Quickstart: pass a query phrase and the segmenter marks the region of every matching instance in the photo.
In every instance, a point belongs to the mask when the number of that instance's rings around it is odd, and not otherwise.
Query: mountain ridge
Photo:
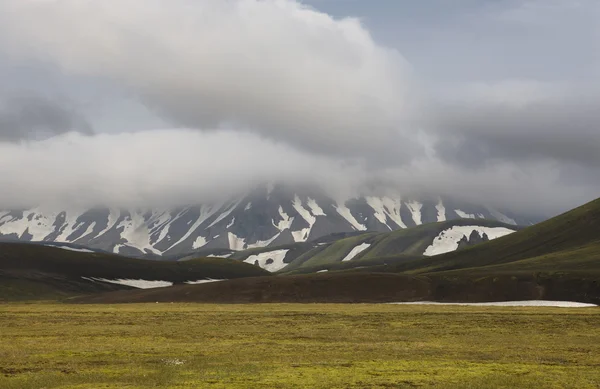
[[[456,219],[497,220],[510,224],[528,225],[535,221],[498,211],[488,207],[462,203],[447,198],[435,197],[414,198],[364,196],[340,203],[316,190],[300,192],[283,187],[271,187],[267,185],[238,198],[215,203],[172,208],[128,209],[95,208],[80,210],[47,210],[40,208],[0,212],[0,240],[8,240],[70,243],[123,255],[136,256],[149,255],[166,256],[186,253],[201,249],[221,249],[240,250],[263,247],[272,247],[290,243],[310,241],[335,233],[348,233],[364,231],[382,232],[402,229],[427,223]]]

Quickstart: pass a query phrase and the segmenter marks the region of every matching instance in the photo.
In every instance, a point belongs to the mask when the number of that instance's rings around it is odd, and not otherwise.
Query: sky
[[[186,204],[236,193],[257,183],[272,180],[300,184],[318,184],[340,199],[371,191],[447,195],[528,214],[554,215],[600,196],[600,2],[593,0],[301,0],[3,0],[0,4],[0,187],[0,207],[9,208],[50,204],[63,205],[162,206]]]

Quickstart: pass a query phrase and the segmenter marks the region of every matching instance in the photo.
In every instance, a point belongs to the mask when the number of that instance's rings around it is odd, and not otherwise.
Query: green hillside
[[[501,238],[463,250],[423,259],[398,264],[394,271],[414,273],[425,273],[486,267],[486,271],[515,271],[519,270],[530,271],[576,270],[581,271],[595,271],[600,270],[600,198],[554,218]]]
[[[280,250],[288,250],[284,260],[287,266],[278,272],[279,274],[306,273],[324,270],[334,270],[371,267],[412,259],[421,258],[425,251],[442,232],[456,226],[502,227],[514,230],[523,228],[494,221],[479,219],[459,219],[442,222],[427,224],[415,227],[384,233],[369,233],[335,236],[325,239],[312,242],[301,242],[275,247],[257,248],[230,253],[230,259],[244,260],[253,255],[266,254]],[[351,260],[341,263],[353,249],[361,245],[368,245],[367,249],[355,255]],[[398,255],[400,259],[394,259]]]
[[[217,258],[202,258],[180,262],[155,261],[129,258],[112,254],[79,252],[40,245],[20,243],[0,243],[0,300],[12,300],[22,298],[50,298],[67,295],[91,293],[110,290],[129,289],[125,286],[91,281],[86,278],[159,280],[179,283],[209,278],[216,279],[229,279],[256,276],[267,276],[271,274],[259,268],[239,261]]]

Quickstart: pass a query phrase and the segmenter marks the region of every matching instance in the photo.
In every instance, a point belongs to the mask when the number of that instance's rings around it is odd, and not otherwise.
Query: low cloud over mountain
[[[598,109],[600,58],[596,38],[600,6],[591,0],[571,4],[533,0],[510,1],[499,5],[459,5],[431,23],[447,32],[445,40],[432,34],[421,39],[437,53],[445,53],[452,62],[427,63],[416,45],[407,45],[408,37],[421,31],[408,23],[394,46],[394,35],[373,34],[371,20],[318,11],[332,6],[316,0],[309,6],[293,0],[169,0],[77,1],[5,0],[0,5],[0,81],[8,82],[18,74],[25,80],[34,75],[61,82],[44,84],[44,96],[65,93],[85,107],[82,112],[65,110],[52,99],[33,98],[24,106],[7,104],[0,112],[0,135],[3,140],[32,139],[29,143],[0,143],[0,178],[3,189],[0,201],[9,207],[46,203],[179,204],[233,192],[266,181],[317,184],[342,197],[365,191],[427,192],[487,201],[493,205],[548,214],[555,213],[597,196],[600,190],[600,117]],[[509,28],[531,33],[530,50],[543,50],[544,32],[560,29],[578,38],[578,45],[556,45],[557,58],[565,78],[536,77],[526,56],[504,57],[500,49],[517,41],[509,34],[500,38],[493,32]],[[472,67],[473,59],[458,53],[469,53],[465,36],[477,36],[498,50],[495,61],[504,61],[505,74],[461,76],[451,70]],[[51,139],[39,140],[39,133],[63,134]],[[448,80],[431,77],[433,67]],[[97,134],[85,138],[73,132],[91,133],[92,126]],[[40,93],[33,84],[27,96]],[[405,4],[404,12],[420,12]],[[587,67],[578,70],[585,55]],[[130,134],[120,130],[129,126]]]

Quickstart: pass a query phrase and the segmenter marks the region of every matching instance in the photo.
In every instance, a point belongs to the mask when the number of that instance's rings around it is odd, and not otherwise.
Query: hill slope
[[[192,282],[209,279],[230,279],[244,277],[269,275],[269,273],[257,267],[237,261],[218,258],[203,258],[180,262],[165,262],[128,258],[111,254],[76,251],[68,249],[21,243],[0,243],[0,300],[23,298],[50,298],[63,295],[82,294],[119,289],[130,289],[127,285],[150,286],[156,285],[164,286],[176,283]],[[122,280],[145,280],[137,283]]]
[[[520,269],[532,271],[537,270],[570,270],[593,271],[600,270],[600,198],[554,218],[493,241],[466,249],[416,261],[405,262],[397,267],[395,271],[426,273],[493,266],[496,271],[503,269],[514,271]]]
[[[330,235],[314,241],[297,243],[268,248],[258,248],[236,252],[217,250],[203,252],[212,255],[225,255],[232,259],[240,260],[280,274],[299,273],[307,273],[326,270],[344,269],[380,265],[382,257],[400,256],[402,260],[418,258],[424,255],[433,255],[454,250],[509,234],[521,228],[496,221],[486,220],[468,220],[460,219],[436,223],[431,223],[415,227],[384,233],[373,232],[360,234],[352,233]]]

